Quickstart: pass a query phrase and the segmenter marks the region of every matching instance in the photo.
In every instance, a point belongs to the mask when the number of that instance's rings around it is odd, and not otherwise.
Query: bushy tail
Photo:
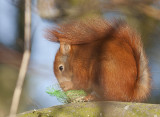
[[[139,35],[134,31],[129,28],[128,25],[123,22],[122,23],[118,22],[117,24],[116,22],[116,30],[118,29],[116,36],[121,36],[118,38],[121,38],[128,43],[131,47],[133,51],[134,57],[136,62],[137,70],[137,79],[135,84],[135,88],[133,94],[132,101],[141,101],[147,98],[150,92],[151,86],[151,78],[149,69],[148,65],[148,61],[145,54],[142,43],[141,44],[141,39]]]
[[[146,57],[145,53],[142,46],[141,46],[137,49],[139,49],[139,61],[137,61],[139,65],[138,68],[139,66],[138,71],[139,69],[138,77],[136,85],[134,92],[133,97],[135,100],[140,101],[147,98],[150,92],[151,86],[151,82],[150,84],[151,79],[150,76],[151,78],[148,66],[148,61]]]

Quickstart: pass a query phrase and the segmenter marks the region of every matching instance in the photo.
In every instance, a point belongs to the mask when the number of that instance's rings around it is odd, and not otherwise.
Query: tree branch
[[[9,117],[15,117],[17,112],[18,107],[21,94],[22,90],[22,88],[25,77],[27,70],[30,57],[30,39],[31,35],[30,37],[31,33],[30,35],[31,31],[31,0],[25,0],[25,38],[24,36],[25,40],[25,46],[22,62],[20,69],[20,70],[19,74],[18,79],[14,93],[11,106],[10,113]]]

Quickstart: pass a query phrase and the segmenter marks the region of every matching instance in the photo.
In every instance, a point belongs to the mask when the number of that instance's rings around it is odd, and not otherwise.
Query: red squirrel
[[[88,96],[83,99],[85,100],[96,100],[119,101],[141,101],[145,100],[148,96],[150,92],[150,80],[151,82],[150,74],[148,66],[148,61],[145,54],[141,40],[140,36],[133,30],[123,21],[119,20],[113,21],[115,22],[110,23],[106,20],[102,18],[92,18],[85,21],[85,20],[76,21],[66,24],[61,25],[55,29],[49,31],[49,40],[60,43],[60,47],[56,55],[54,63],[54,72],[57,79],[63,91],[74,90],[83,90],[88,92]]]

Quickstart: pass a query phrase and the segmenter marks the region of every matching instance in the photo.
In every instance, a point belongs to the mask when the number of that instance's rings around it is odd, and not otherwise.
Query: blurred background
[[[58,43],[49,42],[44,36],[46,32],[44,31],[48,28],[54,28],[58,24],[71,21],[71,20],[98,15],[100,15],[105,18],[111,21],[118,18],[123,19],[133,28],[137,30],[141,35],[147,55],[151,72],[152,78],[152,91],[150,97],[145,103],[151,103],[160,104],[160,0],[142,0],[144,1],[136,0],[32,0],[32,12],[31,39],[32,43],[31,52],[31,58],[28,69],[26,78],[24,83],[23,90],[18,111],[18,113],[34,109],[39,109],[62,104],[54,97],[49,96],[46,92],[46,88],[54,84],[57,84],[57,81],[54,75],[53,70],[53,63],[56,52],[59,47]],[[24,0],[0,0],[0,117],[7,116],[9,113],[11,103],[14,89],[15,87],[21,62],[22,56],[24,49]]]

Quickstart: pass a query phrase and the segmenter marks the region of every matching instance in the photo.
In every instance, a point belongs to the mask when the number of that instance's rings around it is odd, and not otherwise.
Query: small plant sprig
[[[79,102],[83,102],[83,98],[88,94],[84,91],[82,90],[70,90],[65,92],[61,90],[59,86],[57,85],[53,86],[47,87],[46,93],[47,93],[51,96],[55,96],[59,102],[60,101],[62,103],[66,103]]]

